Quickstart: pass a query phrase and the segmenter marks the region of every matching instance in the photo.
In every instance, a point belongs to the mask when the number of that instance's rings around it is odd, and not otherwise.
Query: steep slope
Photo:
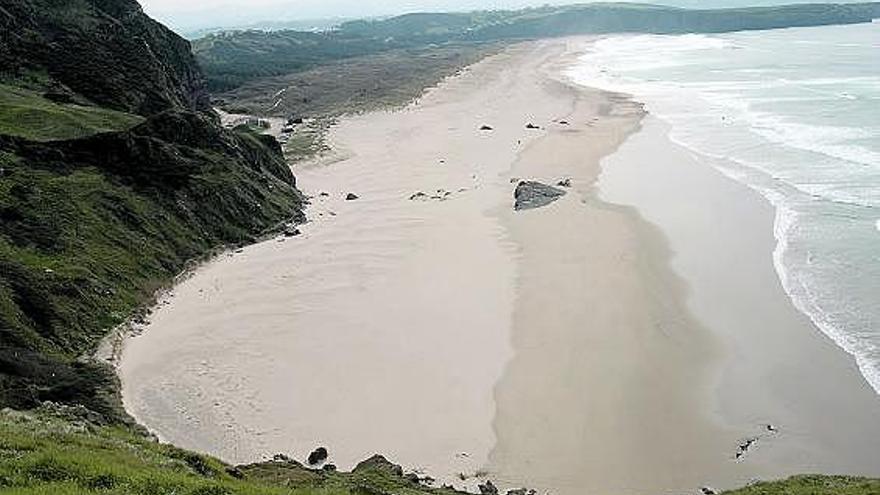
[[[0,4],[0,79],[43,88],[57,98],[82,100],[113,109],[146,115],[168,110],[206,111],[209,104],[202,75],[194,62],[188,42],[144,14],[135,0],[3,0]]]
[[[7,103],[0,112],[0,406],[31,408],[46,400],[85,405],[111,421],[125,418],[114,401],[115,376],[85,357],[112,326],[121,322],[185,267],[188,260],[204,256],[220,245],[247,242],[278,223],[301,218],[302,199],[275,139],[223,129],[208,104],[203,79],[186,41],[145,16],[135,0],[1,0],[3,69],[0,102]]]

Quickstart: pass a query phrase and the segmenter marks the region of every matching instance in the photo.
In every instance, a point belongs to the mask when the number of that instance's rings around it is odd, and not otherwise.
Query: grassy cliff
[[[193,259],[203,257],[218,246],[248,242],[280,222],[300,218],[302,200],[275,140],[222,129],[208,105],[204,83],[187,42],[144,15],[135,0],[6,0],[0,10],[0,21],[4,26],[0,40],[0,262],[0,406],[31,408],[46,400],[85,405],[112,420],[125,419],[114,400],[114,374],[86,357],[109,330],[126,319]]]

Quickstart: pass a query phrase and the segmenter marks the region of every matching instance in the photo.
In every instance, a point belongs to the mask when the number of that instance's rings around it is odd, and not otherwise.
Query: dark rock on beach
[[[569,177],[565,179],[561,180],[557,183],[558,186],[568,188],[572,187],[572,181]]]
[[[328,459],[329,455],[327,449],[324,447],[319,447],[311,453],[308,457],[308,463],[313,466],[324,462]]]
[[[542,207],[550,204],[566,194],[566,191],[535,181],[523,181],[518,184],[514,194],[515,198],[515,211],[531,209]]]
[[[359,196],[353,193],[349,193],[346,197],[346,201],[353,201],[359,199]]]
[[[540,128],[541,127],[531,123],[528,123],[526,126],[527,129],[533,130],[540,129]]]
[[[491,131],[495,129],[491,126],[487,125],[482,125],[480,128],[481,131]]]
[[[479,490],[481,495],[498,495],[499,491],[495,485],[490,481],[486,481],[486,483],[478,485]]]
[[[290,227],[286,229],[285,228],[284,235],[286,237],[295,237],[301,235],[301,231],[298,228],[294,227]]]

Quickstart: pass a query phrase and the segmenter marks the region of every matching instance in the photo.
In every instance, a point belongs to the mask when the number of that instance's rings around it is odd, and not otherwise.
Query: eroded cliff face
[[[172,110],[206,111],[210,107],[203,77],[195,62],[187,41],[144,14],[136,0],[1,0],[0,5],[0,24],[3,28],[0,37],[0,79],[24,82],[74,99],[81,98],[92,103],[117,110],[146,115]]]

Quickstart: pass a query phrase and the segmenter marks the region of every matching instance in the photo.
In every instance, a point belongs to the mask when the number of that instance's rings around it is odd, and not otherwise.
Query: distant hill
[[[513,11],[486,11],[466,13],[415,13],[379,20],[349,21],[328,32],[310,33],[288,30],[267,32],[252,30],[215,34],[194,41],[194,51],[208,78],[208,87],[213,92],[227,91],[259,78],[282,75],[316,66],[327,62],[397,49],[421,47],[433,44],[488,42],[568,35],[624,32],[665,33],[708,33],[869,22],[880,15],[880,2],[859,4],[809,4],[710,10],[692,10],[673,7],[630,3],[597,3],[563,6],[551,6]]]

